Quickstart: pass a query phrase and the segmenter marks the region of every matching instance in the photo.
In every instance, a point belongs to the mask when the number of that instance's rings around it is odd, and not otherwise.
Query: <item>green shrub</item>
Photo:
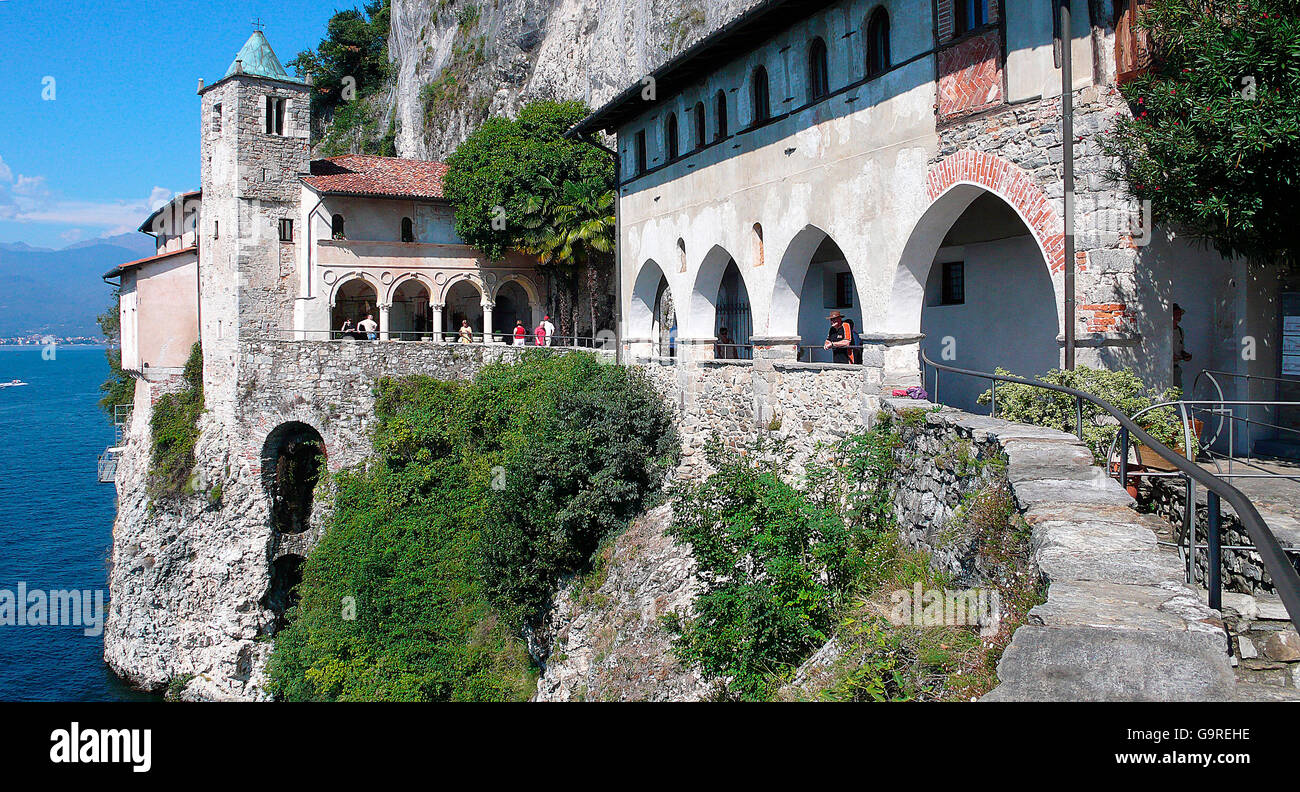
[[[688,483],[674,490],[674,521],[668,532],[679,542],[691,545],[702,587],[691,618],[669,617],[668,627],[678,634],[673,648],[683,662],[698,663],[708,676],[727,678],[727,695],[751,700],[768,698],[786,676],[830,637],[846,597],[873,566],[870,550],[879,536],[893,533],[885,485],[892,470],[893,431],[886,425],[836,445],[828,454],[831,461],[809,467],[807,492],[785,482],[777,465],[713,448],[708,456],[716,471],[700,483]]]
[[[189,482],[195,462],[194,450],[199,434],[198,421],[204,410],[203,380],[203,362],[201,346],[195,343],[183,371],[184,387],[177,392],[163,395],[153,406],[151,421],[151,463],[147,488],[150,496],[156,500],[178,497],[188,493]]]
[[[289,700],[520,700],[532,694],[535,674],[520,629],[543,613],[563,577],[585,571],[601,541],[624,527],[660,487],[666,470],[675,462],[676,441],[667,407],[639,372],[603,363],[589,355],[533,352],[517,364],[486,366],[472,382],[445,382],[423,377],[379,381],[376,405],[375,458],[367,468],[337,475],[332,523],[305,563],[299,604],[288,612],[289,627],[279,633],[268,670],[275,695]],[[349,619],[345,603],[353,604],[356,618]]]
[[[1074,371],[1053,370],[1036,378],[1041,382],[1073,388],[1108,401],[1129,417],[1155,403],[1179,400],[1182,394],[1178,388],[1172,388],[1162,392],[1149,388],[1130,370],[1111,371],[1080,366]],[[1052,428],[1074,434],[1077,428],[1076,399],[1070,395],[1034,386],[1001,382],[998,387],[998,418]],[[1104,463],[1107,452],[1118,431],[1118,425],[1110,415],[1086,400],[1083,404],[1083,439],[1098,463]],[[1173,448],[1182,448],[1184,437],[1178,413],[1173,407],[1163,407],[1141,416],[1138,423],[1159,441]],[[979,396],[979,404],[989,404],[991,397],[991,390]],[[1192,437],[1192,457],[1198,452],[1197,441]],[[1008,371],[997,369],[998,374],[1011,375]]]

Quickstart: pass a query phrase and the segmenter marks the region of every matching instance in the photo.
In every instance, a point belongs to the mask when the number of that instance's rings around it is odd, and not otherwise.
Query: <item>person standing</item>
[[[473,331],[467,320],[462,320],[462,322],[458,332],[459,339],[459,343],[464,344],[469,344],[473,342]]]
[[[548,338],[545,327],[545,322],[537,326],[534,330],[535,345],[539,347],[545,346],[547,344]]]
[[[1172,307],[1173,330],[1172,337],[1172,385],[1182,390],[1183,386],[1183,376],[1182,363],[1192,359],[1192,355],[1185,350],[1185,335],[1180,323],[1186,312],[1175,302]]]
[[[365,333],[368,340],[377,340],[378,336],[377,331],[378,325],[374,320],[372,315],[367,315],[365,319],[358,323],[357,327],[360,331]]]
[[[550,320],[549,315],[545,315],[540,326],[543,330],[545,334],[545,346],[553,346],[553,340],[556,329],[554,325]]]
[[[824,349],[833,350],[833,362],[837,364],[854,364],[858,363],[854,345],[854,327],[852,321],[844,316],[840,311],[835,310],[827,317],[831,323]]]
[[[730,337],[728,329],[725,326],[718,329],[718,336],[715,351],[715,359],[738,359],[738,351],[734,340]]]
[[[527,331],[523,325],[521,320],[517,320],[513,333],[514,342],[514,346],[519,347],[525,346]]]

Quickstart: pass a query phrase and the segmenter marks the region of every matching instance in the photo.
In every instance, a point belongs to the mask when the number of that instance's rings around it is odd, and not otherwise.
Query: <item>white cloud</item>
[[[35,223],[73,226],[79,237],[83,232],[80,227],[87,226],[103,235],[113,235],[135,230],[152,211],[165,204],[174,196],[175,192],[159,186],[153,187],[148,196],[143,198],[100,201],[67,200],[49,188],[45,175],[15,174],[0,156],[0,219],[20,223]]]

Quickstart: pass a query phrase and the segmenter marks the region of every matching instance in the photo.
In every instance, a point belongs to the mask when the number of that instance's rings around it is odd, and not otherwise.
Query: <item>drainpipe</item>
[[[603,151],[610,155],[614,163],[615,175],[614,181],[615,201],[614,205],[615,219],[615,245],[614,278],[616,294],[613,310],[616,362],[621,364],[623,360],[622,348],[623,332],[621,311],[622,287],[622,256],[620,199],[621,179],[621,161],[616,150],[607,147],[596,140],[589,134],[579,135],[579,140]]]
[[[1066,370],[1075,370],[1076,322],[1076,285],[1074,198],[1074,140],[1072,82],[1072,33],[1070,0],[1059,0],[1060,56],[1062,80],[1062,125],[1064,204],[1064,366]]]

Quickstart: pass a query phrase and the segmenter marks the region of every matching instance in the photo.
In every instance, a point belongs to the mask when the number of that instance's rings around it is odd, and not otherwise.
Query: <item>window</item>
[[[727,137],[729,133],[728,126],[728,118],[727,101],[725,91],[720,91],[716,94],[715,101],[717,120],[717,134],[716,139],[721,140]]]
[[[214,220],[213,225],[213,239],[220,239],[219,225],[219,221]]]
[[[753,72],[751,85],[753,108],[753,126],[770,119],[771,115],[769,78],[767,70],[763,66],[759,66]]]
[[[283,135],[286,105],[286,100],[269,96],[266,99],[266,134]]]
[[[1115,37],[1116,81],[1121,84],[1126,83],[1137,77],[1150,65],[1150,39],[1149,32],[1139,27],[1138,22],[1146,14],[1149,0],[1115,0]]]
[[[706,144],[707,125],[706,123],[705,106],[703,102],[696,103],[694,111],[695,133],[695,145],[696,149],[702,149]]]
[[[755,238],[755,267],[762,267],[765,262],[765,249],[763,227],[758,223],[753,224],[753,230]]]
[[[415,237],[413,227],[413,220],[409,217],[403,217],[401,223],[401,241],[407,243],[411,243],[415,242]]]
[[[282,242],[293,242],[293,220],[288,218],[279,220],[279,240]]]
[[[828,53],[825,41],[821,37],[816,37],[810,46],[809,51],[808,81],[809,101],[812,102],[825,98],[829,93]]]
[[[873,77],[883,73],[890,68],[890,29],[889,16],[884,6],[877,8],[872,14],[867,25],[866,45],[867,49],[867,77]]]
[[[965,303],[964,290],[964,262],[947,262],[942,265],[942,282],[941,305],[961,305]]]
[[[331,226],[332,238],[336,240],[342,240],[346,239],[345,232],[345,224],[344,217],[340,214],[333,214],[331,221]]]
[[[222,115],[223,107],[221,103],[213,104],[211,124],[211,131],[220,134],[222,130]]]
[[[666,161],[670,162],[678,159],[680,154],[679,141],[679,127],[677,117],[675,113],[669,113],[666,120],[665,129],[665,143]]]
[[[959,35],[968,32],[972,31],[989,23],[990,19],[989,8],[989,0],[955,0],[955,34]]]
[[[648,160],[647,153],[646,132],[643,130],[636,133],[635,140],[634,161],[636,174],[644,174],[647,170],[647,164]]]
[[[836,285],[835,308],[852,308],[854,299],[854,283],[852,274],[849,272],[836,273]]]

